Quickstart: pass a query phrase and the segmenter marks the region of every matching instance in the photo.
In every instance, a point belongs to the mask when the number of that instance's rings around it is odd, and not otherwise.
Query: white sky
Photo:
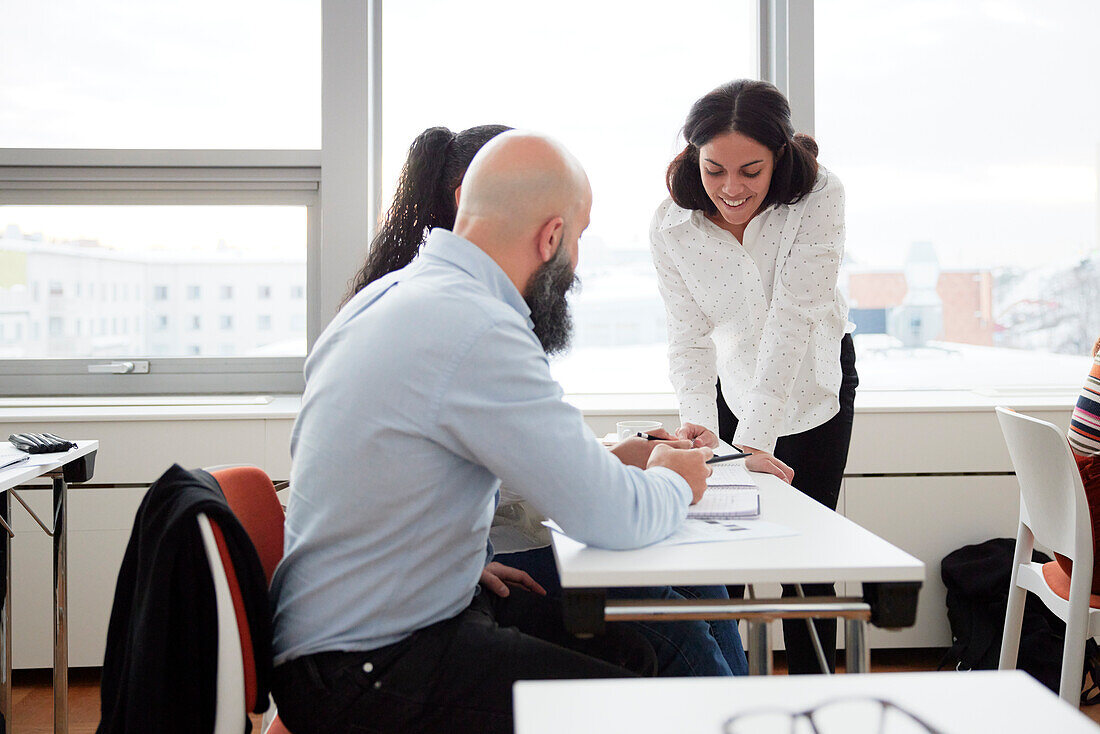
[[[1030,265],[1079,256],[1097,248],[1097,168],[1100,157],[1100,87],[1093,76],[1100,65],[1100,4],[1091,0],[964,2],[946,0],[816,0],[816,133],[823,163],[840,175],[848,190],[848,254],[864,263],[897,267],[913,240],[932,241],[944,267]],[[723,80],[756,74],[753,0],[618,3],[569,0],[553,3],[389,0],[385,17],[385,179],[392,182],[413,135],[431,124],[457,128],[491,121],[540,129],[561,138],[587,166],[596,193],[591,234],[613,247],[643,247],[651,211],[664,195],[663,173],[690,102]],[[72,147],[317,148],[320,144],[320,0],[96,0],[0,0],[0,147]],[[209,208],[163,210],[3,207],[0,220],[55,237],[92,237],[114,246],[214,247],[222,238],[233,247],[292,249],[305,245],[301,213]]]

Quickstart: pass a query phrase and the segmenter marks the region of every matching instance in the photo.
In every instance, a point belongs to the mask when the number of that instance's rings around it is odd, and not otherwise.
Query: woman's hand
[[[662,444],[679,449],[692,449],[691,441],[677,439],[662,428],[652,431],[647,434],[661,440],[653,441],[637,436],[629,437],[609,449],[623,464],[645,469],[655,447]]]
[[[507,597],[510,593],[510,586],[515,586],[526,589],[539,595],[546,596],[546,590],[535,581],[530,575],[523,571],[494,561],[486,565],[483,569],[479,583],[483,587],[501,597]]]
[[[713,449],[718,447],[719,443],[718,437],[710,430],[700,425],[689,423],[684,423],[676,432],[676,436],[682,439],[688,440],[692,442],[692,447],[701,447],[705,446]]]
[[[741,451],[753,453],[746,460],[746,470],[772,474],[789,484],[793,481],[794,472],[791,468],[771,454],[748,446],[741,446]]]
[[[1094,359],[1098,351],[1100,351],[1100,337],[1098,337],[1092,348],[1091,352]]]

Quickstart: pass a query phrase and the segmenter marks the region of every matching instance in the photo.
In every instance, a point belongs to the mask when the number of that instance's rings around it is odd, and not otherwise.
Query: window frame
[[[321,181],[320,151],[304,150],[116,150],[94,149],[0,149],[0,205],[269,205],[302,206],[306,208],[306,280],[310,285],[322,254],[319,213]],[[251,392],[295,393],[303,390],[303,357],[157,357],[135,355],[113,359],[20,359],[0,361],[0,375],[9,396],[64,395],[208,394]],[[318,289],[306,287],[307,345],[311,347],[322,329]],[[148,361],[148,373],[90,374],[90,366],[132,360]]]
[[[307,352],[338,309],[352,276],[357,272],[382,214],[382,0],[351,3],[340,0],[322,0],[322,146],[320,150],[46,149],[0,148],[0,205],[71,204],[247,205],[252,204],[305,206],[307,215],[306,314]],[[0,360],[0,375],[10,396],[176,394],[301,393],[304,357],[200,357],[158,358],[135,354],[134,358],[149,362],[148,374],[90,374],[87,367],[105,363],[103,359],[54,359]],[[758,0],[757,27],[760,40],[759,78],[774,82],[789,98],[797,128],[813,133],[813,0]]]

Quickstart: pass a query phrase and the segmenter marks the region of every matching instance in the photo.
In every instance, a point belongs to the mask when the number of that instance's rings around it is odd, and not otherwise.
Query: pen
[[[738,453],[723,455],[715,455],[704,463],[712,464],[744,458],[753,455],[750,453],[740,452]]]
[[[644,438],[649,441],[669,440],[671,439],[664,439],[653,436],[639,431],[636,435],[640,437]]]
[[[11,460],[0,460],[0,470],[6,469],[28,460],[30,459],[30,455],[28,454],[16,458]]]

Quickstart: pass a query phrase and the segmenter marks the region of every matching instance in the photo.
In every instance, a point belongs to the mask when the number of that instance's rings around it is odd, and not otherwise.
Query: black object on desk
[[[31,454],[52,453],[69,450],[77,447],[76,443],[49,433],[20,433],[9,435],[8,441],[17,448]]]

